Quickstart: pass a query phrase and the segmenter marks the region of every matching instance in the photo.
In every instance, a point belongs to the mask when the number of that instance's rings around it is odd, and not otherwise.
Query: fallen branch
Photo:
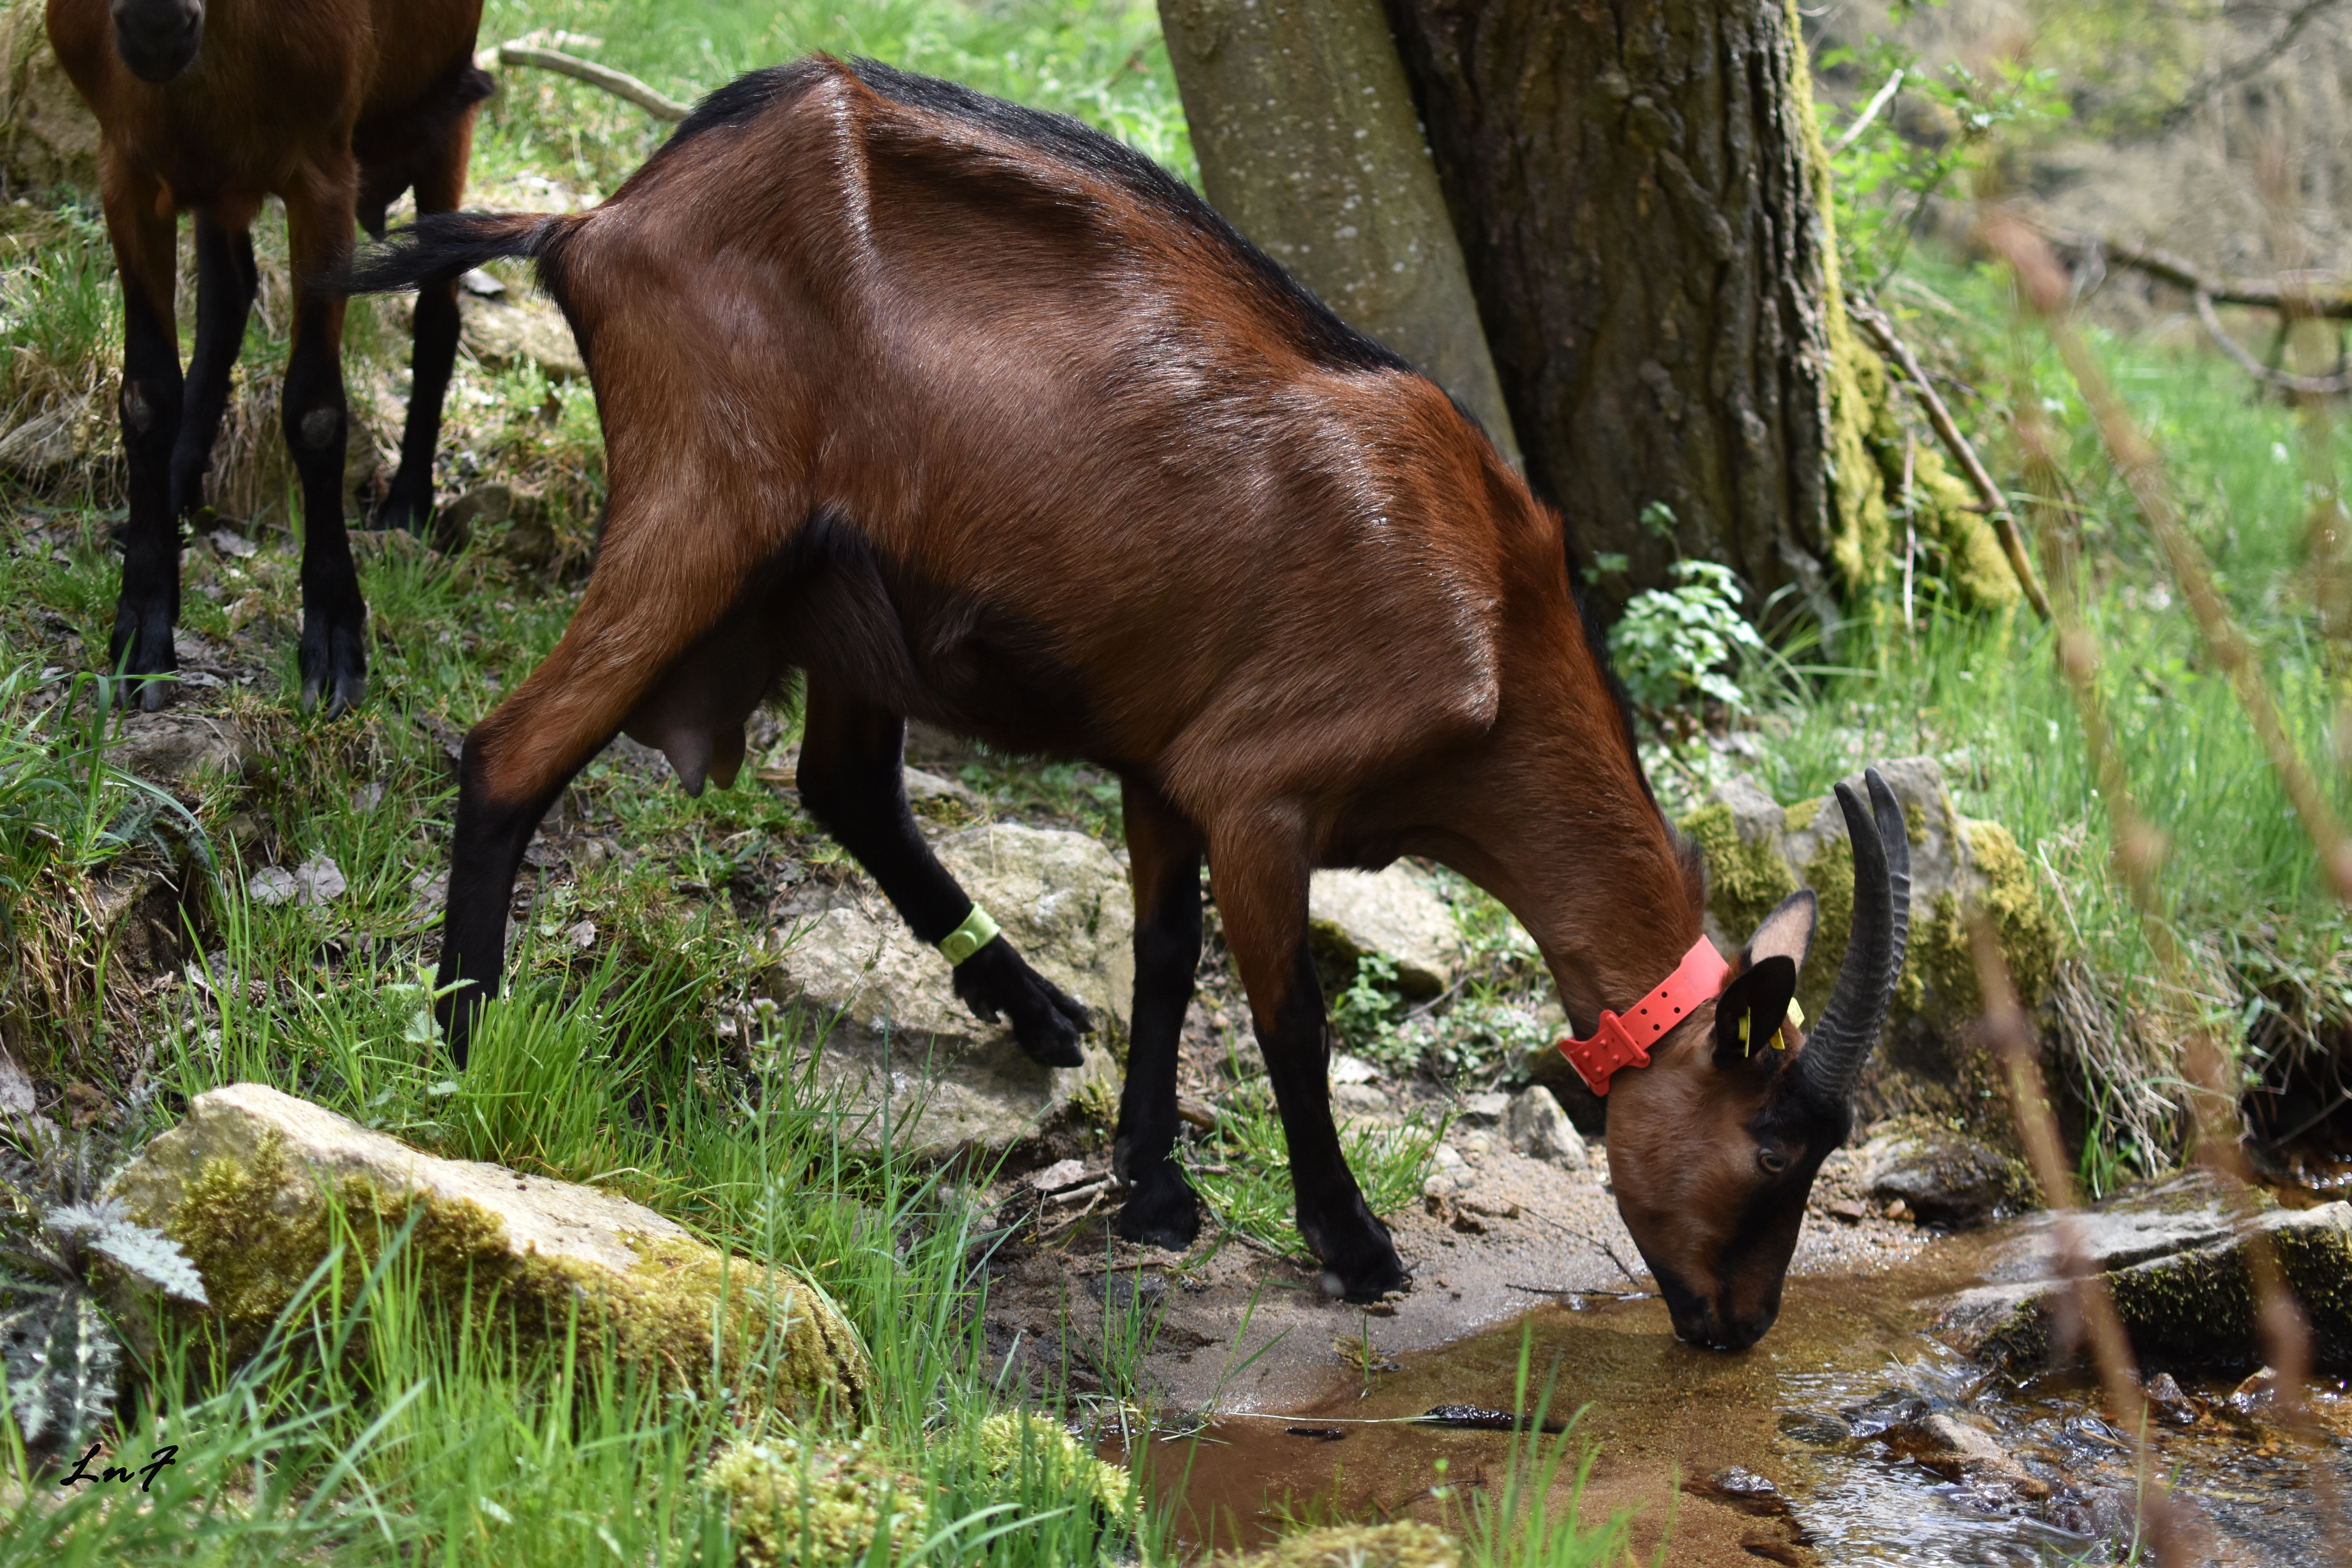
[[[2312,395],[2335,395],[2352,391],[2352,371],[2325,377],[2312,377],[2277,369],[2262,363],[2226,332],[2214,310],[2214,296],[2200,289],[2192,298],[2200,321],[2216,345],[2245,372],[2262,381],[2298,394]]]
[[[1976,491],[2025,597],[2045,623],[2052,618],[2052,606],[2028,558],[2019,530],[2003,497],[1908,347],[1895,335],[1887,320],[1873,306],[1849,300],[1847,310],[1883,353],[1898,365],[1937,435]]]
[[[520,42],[509,42],[488,52],[499,64],[509,67],[532,67],[565,75],[631,102],[658,120],[675,123],[687,118],[691,106],[672,100],[638,79],[625,72],[557,50]]]
[[[2095,256],[2105,263],[2130,268],[2193,294],[2206,294],[2215,302],[2273,310],[2297,316],[2340,320],[2352,319],[2352,287],[2306,275],[2290,274],[2285,280],[2223,278],[2208,272],[2192,260],[2170,251],[2101,237],[2069,236],[2042,229],[2042,237],[2055,248],[2077,256]]]

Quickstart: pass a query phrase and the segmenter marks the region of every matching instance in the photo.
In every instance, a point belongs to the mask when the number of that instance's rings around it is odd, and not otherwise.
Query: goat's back
[[[561,226],[539,254],[588,357],[605,426],[614,510],[596,575],[625,584],[688,545],[729,550],[751,575],[817,520],[878,562],[914,667],[945,666],[977,639],[1020,643],[1058,670],[1083,672],[1092,752],[1181,773],[1186,754],[1234,765],[1280,730],[1280,767],[1343,771],[1493,721],[1504,597],[1515,576],[1568,602],[1559,528],[1441,390],[1330,314],[1180,184],[1138,155],[1084,127],[876,66],[814,58],[748,78],[713,96],[603,208]],[[925,693],[894,689],[874,695],[923,713]]]

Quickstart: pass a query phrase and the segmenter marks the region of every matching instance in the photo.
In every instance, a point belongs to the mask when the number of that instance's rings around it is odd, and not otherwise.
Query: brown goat
[[[572,774],[621,729],[666,751],[689,790],[735,775],[751,707],[794,668],[807,677],[800,787],[810,812],[866,866],[919,936],[946,950],[960,994],[1047,1063],[1075,1062],[1083,1015],[984,926],[915,829],[900,772],[909,715],[1017,751],[1089,758],[1120,777],[1138,923],[1135,1005],[1116,1150],[1124,1235],[1181,1247],[1196,1234],[1199,1205],[1173,1161],[1176,1049],[1201,948],[1203,855],[1288,1134],[1299,1225],[1335,1293],[1374,1299],[1406,1275],[1345,1163],[1328,1105],[1326,1016],[1306,942],[1309,872],[1430,856],[1492,891],[1535,936],[1573,1020],[1634,1005],[1701,939],[1703,867],[1661,816],[1570,589],[1563,529],[1440,390],[1337,320],[1156,165],[1084,127],[870,63],[814,58],[746,78],[708,99],[661,152],[593,213],[430,218],[362,267],[355,287],[404,287],[503,256],[534,255],[589,363],[607,442],[611,507],[591,585],[558,648],[466,742],[441,968],[443,1026],[461,1064],[480,1003],[497,990],[515,871],[537,822]],[[1855,935],[1836,1001],[1801,1051],[1744,1049],[1780,1029],[1813,921],[1810,895],[1790,900],[1618,1098],[1609,1140],[1622,1210],[1688,1339],[1737,1347],[1769,1326],[1815,1168],[1850,1127],[1849,1095],[1899,967],[1898,896],[1882,848],[1892,797],[1873,815],[1844,793],[1857,852]]]
[[[47,0],[47,28],[60,63],[100,121],[101,195],[125,298],[125,356],[120,410],[130,482],[123,584],[109,653],[112,667],[135,679],[174,672],[181,519],[197,506],[257,280],[249,227],[267,195],[279,196],[287,215],[295,309],[281,420],[302,490],[304,623],[299,649],[304,707],[326,691],[331,717],[359,702],[364,691],[363,607],[341,515],[347,421],[340,361],[344,297],[318,284],[346,266],[355,216],[381,236],[388,205],[413,187],[419,213],[450,212],[461,201],[475,109],[492,84],[471,62],[482,0]],[[459,329],[454,278],[424,291],[415,307],[412,395],[399,469],[377,513],[386,525],[421,527],[432,508],[433,458]],[[176,214],[195,212],[198,317],[194,354],[184,386],[175,325]],[[166,700],[165,680],[139,679],[135,695],[150,710]]]

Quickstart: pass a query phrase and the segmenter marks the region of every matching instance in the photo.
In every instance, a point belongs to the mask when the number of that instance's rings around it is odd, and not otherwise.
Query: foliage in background
[[[1734,678],[1745,662],[1769,659],[1769,649],[1738,607],[1745,594],[1731,568],[1709,561],[1682,560],[1669,569],[1675,586],[1636,594],[1609,634],[1610,658],[1637,706],[1654,718],[1711,701],[1731,715],[1748,707],[1747,692]]]

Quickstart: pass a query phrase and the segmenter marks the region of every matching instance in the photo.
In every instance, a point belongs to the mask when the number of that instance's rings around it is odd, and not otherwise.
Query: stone
[[[169,710],[151,713],[132,710],[123,715],[121,740],[110,749],[110,760],[126,771],[154,783],[167,784],[194,783],[202,773],[231,778],[241,776],[251,752],[251,737],[231,720],[216,715]]]
[[[918,942],[879,892],[861,879],[842,887],[805,886],[766,939],[765,992],[799,1016],[803,1047],[817,1047],[817,1081],[840,1094],[845,1135],[865,1148],[890,1143],[916,1156],[1002,1152],[1060,1118],[1081,1095],[1115,1104],[1118,1077],[1112,1051],[1123,1048],[1133,985],[1133,913],[1125,873],[1101,843],[1083,834],[1007,824],[971,827],[934,841],[940,859],[1038,973],[1088,1007],[1097,1024],[1080,1068],[1049,1070],[1023,1052],[1007,1023],[983,1024],[953,992],[950,968],[938,952]]]
[[[189,1254],[233,1342],[250,1349],[341,1235],[365,1252],[413,1219],[409,1248],[431,1290],[454,1305],[497,1300],[484,1323],[513,1323],[518,1333],[561,1338],[576,1310],[583,1336],[612,1335],[616,1353],[653,1372],[667,1387],[708,1389],[714,1361],[732,1396],[788,1414],[859,1413],[872,1375],[856,1331],[813,1282],[714,1250],[668,1218],[618,1195],[488,1163],[436,1158],[311,1103],[258,1083],[237,1083],[196,1096],[184,1121],[157,1138],[108,1184],[135,1220],[160,1227]]]
[[[2311,1327],[2315,1363],[2324,1370],[2352,1369],[2352,1203],[2340,1201],[2308,1210],[2283,1210],[2265,1194],[2253,1197],[2251,1215],[2239,1214],[2215,1177],[2201,1171],[2112,1199],[2068,1216],[2041,1214],[2015,1223],[1988,1256],[1987,1282],[1946,1300],[1934,1332],[1958,1352],[1988,1365],[2020,1373],[2072,1363],[2085,1352],[2066,1284],[2059,1276],[2057,1226],[2070,1217],[2089,1269],[2102,1276],[2139,1358],[2148,1367],[2250,1366],[2259,1362],[2253,1291],[2245,1256],[2250,1236],[2264,1235]]]
[[[273,907],[294,901],[299,893],[299,888],[293,873],[278,867],[265,867],[254,873],[247,883],[247,894],[252,902],[268,907]]]
[[[1382,1075],[1378,1068],[1370,1062],[1347,1053],[1333,1053],[1328,1062],[1328,1079],[1333,1085],[1367,1084],[1378,1081]]]
[[[936,800],[951,800],[970,805],[977,805],[980,798],[974,792],[959,781],[910,766],[902,768],[904,785],[910,803]]]
[[[37,482],[61,476],[90,451],[96,436],[91,405],[89,399],[69,399],[26,419],[0,436],[0,472]]]
[[[1996,1215],[2004,1206],[2023,1207],[2029,1179],[2017,1162],[1976,1140],[1915,1117],[1876,1135],[1853,1153],[1859,1185],[1880,1205],[1899,1202],[1923,1223],[1955,1228],[1974,1226]]]
[[[545,566],[554,555],[556,542],[543,493],[533,487],[488,482],[476,485],[437,510],[432,524],[433,540],[438,548],[455,552],[471,542],[477,531],[503,523],[507,530],[499,541],[499,552],[518,565],[534,569]]]
[[[69,81],[47,42],[43,0],[0,0],[0,174],[18,192],[66,185],[94,193],[98,185],[99,128],[96,121]]]
[[[1434,1148],[1432,1157],[1432,1168],[1423,1184],[1424,1195],[1433,1198],[1443,1198],[1462,1192],[1471,1184],[1472,1173],[1465,1155],[1449,1142],[1441,1142]]]
[[[509,369],[526,363],[536,365],[551,382],[585,378],[586,367],[568,322],[551,302],[540,296],[487,299],[468,293],[460,293],[461,342],[478,362],[492,369]]]
[[[1545,1086],[1538,1084],[1528,1087],[1511,1100],[1501,1120],[1502,1131],[1511,1147],[1528,1157],[1581,1171],[1586,1163],[1585,1145],[1558,1100]]]
[[[1448,905],[1409,865],[1400,861],[1377,873],[1349,870],[1318,871],[1311,879],[1309,904],[1310,939],[1318,951],[1346,963],[1374,954],[1395,963],[1399,987],[1409,994],[1433,995],[1449,985],[1461,953],[1460,937]]]
[[[1512,1096],[1499,1090],[1487,1090],[1470,1094],[1464,1099],[1460,1114],[1465,1122],[1476,1124],[1493,1124],[1500,1121],[1511,1104]]]
[[[2031,862],[2000,825],[1958,816],[1935,758],[1921,756],[1876,763],[1903,809],[1908,835],[1913,888],[1909,948],[1881,1044],[1864,1077],[1858,1105],[1864,1121],[1903,1112],[1971,1119],[2000,1096],[1999,1069],[1974,1037],[1983,1006],[1965,913],[1981,907],[1994,922],[2013,985],[2030,1010],[2051,985],[2062,950],[2060,929],[2046,909]],[[1727,953],[1738,951],[1769,909],[1801,887],[1811,887],[1820,900],[1821,920],[1811,955],[1801,975],[1798,1000],[1810,1018],[1820,1017],[1851,931],[1853,858],[1843,814],[1829,795],[1780,808],[1752,780],[1732,780],[1717,786],[1706,805],[1682,817],[1679,826],[1700,844],[1708,866],[1707,932]],[[1860,791],[1860,773],[1845,782]]]

